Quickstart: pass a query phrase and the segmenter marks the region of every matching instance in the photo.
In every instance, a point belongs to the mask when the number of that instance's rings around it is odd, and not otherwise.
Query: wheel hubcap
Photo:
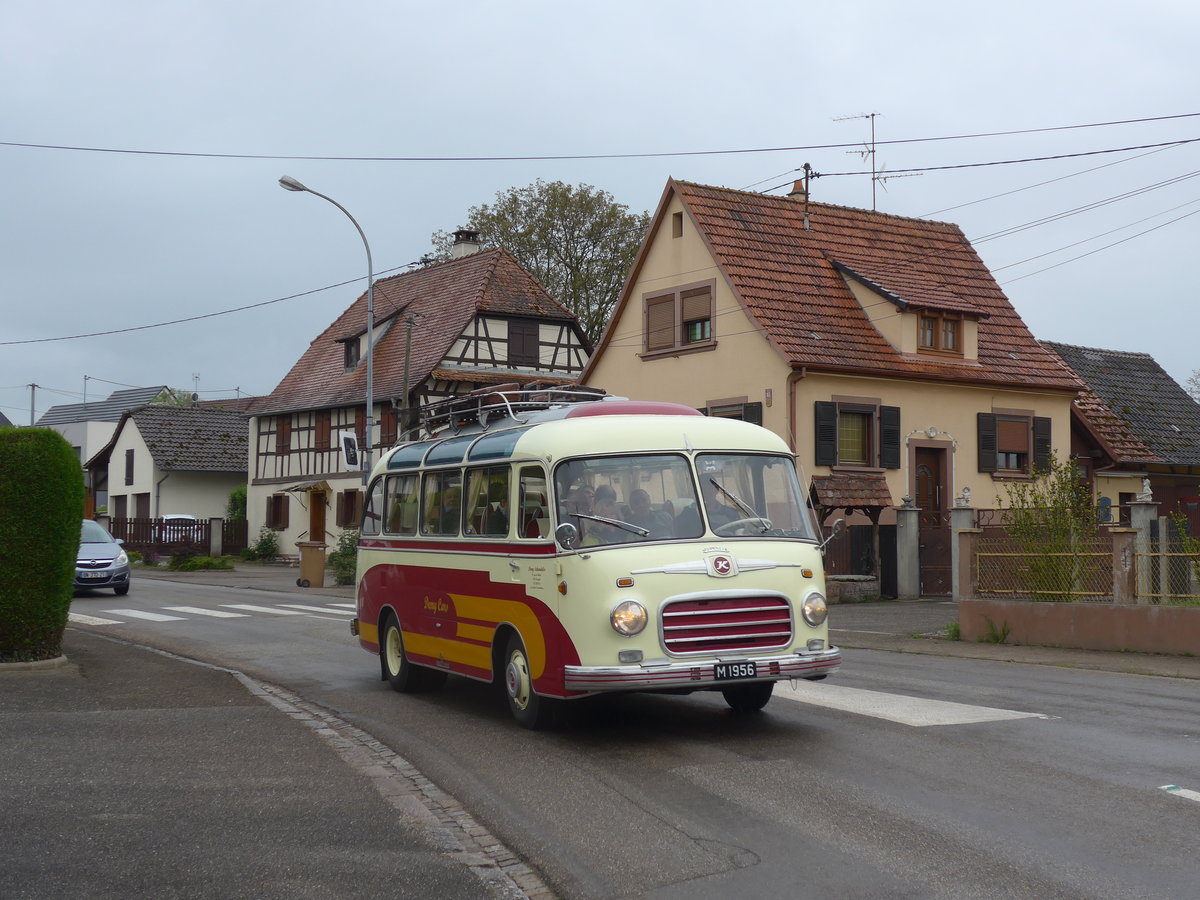
[[[516,706],[522,710],[526,708],[529,702],[529,687],[528,672],[523,655],[516,651],[511,658],[506,668],[506,685],[509,697]]]

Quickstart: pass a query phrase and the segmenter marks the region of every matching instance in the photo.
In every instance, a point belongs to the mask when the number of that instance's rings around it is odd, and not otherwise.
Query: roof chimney
[[[799,201],[804,201],[808,199],[808,192],[803,179],[796,179],[793,188],[787,195],[789,197]]]
[[[460,229],[453,232],[454,240],[450,250],[451,259],[459,259],[479,252],[481,248],[480,232],[464,229]]]

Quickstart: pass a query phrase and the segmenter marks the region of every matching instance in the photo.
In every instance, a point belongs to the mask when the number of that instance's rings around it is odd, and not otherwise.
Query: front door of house
[[[919,545],[920,591],[922,596],[948,596],[952,590],[951,538],[950,515],[946,503],[946,450],[934,447],[917,447],[914,452],[916,504],[919,510]]]
[[[327,494],[323,491],[309,491],[309,529],[308,540],[321,542],[325,541]]]

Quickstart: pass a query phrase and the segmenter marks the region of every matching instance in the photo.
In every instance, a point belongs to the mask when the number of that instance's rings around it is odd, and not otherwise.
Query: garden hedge
[[[72,598],[75,562],[79,545],[85,495],[82,468],[78,456],[63,437],[50,429],[0,427],[0,663],[54,658],[61,654],[61,644]]]

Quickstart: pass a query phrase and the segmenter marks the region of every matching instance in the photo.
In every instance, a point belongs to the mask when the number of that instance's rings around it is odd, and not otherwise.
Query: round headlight
[[[613,629],[622,635],[629,636],[638,634],[645,628],[648,618],[647,611],[641,603],[633,600],[625,600],[616,606],[611,613],[610,619]]]
[[[819,593],[814,592],[806,595],[801,609],[803,617],[810,626],[817,627],[825,622],[828,612],[825,598]]]

